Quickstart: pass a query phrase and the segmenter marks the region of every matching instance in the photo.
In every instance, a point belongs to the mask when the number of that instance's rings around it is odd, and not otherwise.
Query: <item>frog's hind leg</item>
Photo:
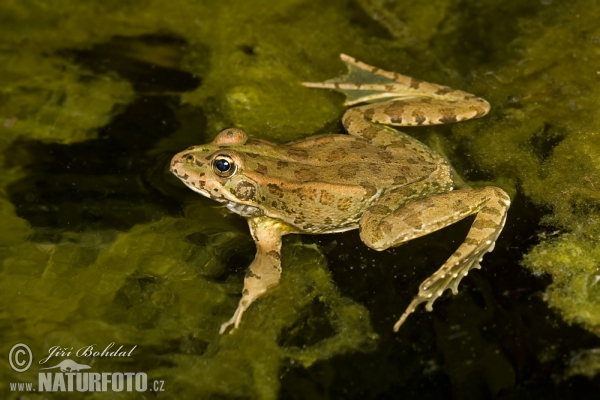
[[[393,212],[389,207],[397,195],[390,193],[365,212],[360,222],[361,238],[367,245],[377,250],[383,250],[440,229],[473,214],[478,213],[465,240],[440,269],[424,281],[420,286],[419,292],[394,326],[394,331],[398,331],[399,327],[421,302],[427,302],[426,309],[431,312],[433,303],[446,289],[450,289],[456,294],[458,284],[471,268],[480,268],[479,263],[485,253],[493,250],[494,244],[504,225],[510,201],[509,196],[501,189],[494,187],[458,190],[433,195],[410,202]],[[396,198],[399,205],[402,198]]]
[[[304,82],[303,86],[336,90],[345,94],[347,98],[345,105],[349,106],[361,103],[374,103],[369,106],[361,107],[366,117],[371,117],[371,121],[387,125],[404,126],[443,124],[485,116],[491,107],[487,101],[472,94],[445,86],[427,82],[394,72],[389,72],[356,60],[349,56],[342,54],[341,58],[348,68],[348,74],[322,82]]]

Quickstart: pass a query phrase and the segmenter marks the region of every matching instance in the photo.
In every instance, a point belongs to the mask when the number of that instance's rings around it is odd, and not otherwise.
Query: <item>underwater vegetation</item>
[[[302,398],[414,396],[473,398],[525,395],[572,394],[599,388],[597,377],[600,324],[600,66],[600,5],[593,1],[459,1],[308,0],[199,2],[186,0],[134,2],[8,1],[0,3],[0,346],[3,361],[14,343],[27,343],[38,361],[52,345],[79,348],[93,343],[138,346],[128,359],[97,358],[84,360],[96,371],[142,371],[166,384],[164,398]],[[183,187],[167,170],[168,159],[189,145],[208,142],[224,127],[237,126],[252,136],[282,142],[322,132],[341,132],[342,96],[304,88],[298,83],[327,79],[345,72],[338,53],[347,53],[372,65],[475,93],[492,103],[492,111],[486,118],[448,126],[409,131],[442,152],[472,186],[493,182],[513,196],[508,222],[495,251],[485,256],[481,270],[463,281],[459,296],[446,295],[435,304],[433,315],[419,309],[395,336],[390,329],[420,284],[463,241],[469,221],[385,253],[370,252],[353,233],[320,237],[289,237],[284,241],[282,285],[249,309],[238,333],[220,336],[217,329],[235,310],[246,268],[255,249],[243,220]],[[9,382],[37,381],[38,366],[19,374],[5,362],[0,363],[1,398],[24,398],[10,390]],[[43,393],[27,393],[27,399],[45,398]],[[101,396],[65,393],[64,398]],[[137,398],[156,397],[142,392]]]

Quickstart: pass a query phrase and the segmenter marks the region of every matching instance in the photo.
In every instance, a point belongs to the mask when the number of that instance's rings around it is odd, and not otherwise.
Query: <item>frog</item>
[[[360,238],[365,245],[377,251],[386,250],[441,229],[471,215],[476,215],[464,241],[439,269],[421,283],[418,292],[392,328],[396,332],[421,303],[426,302],[425,310],[431,311],[435,300],[448,288],[456,295],[461,280],[472,268],[479,268],[484,254],[492,251],[506,221],[511,199],[503,189],[494,186],[456,188],[452,167],[445,157],[411,136],[395,128],[452,123],[482,117],[488,113],[490,106],[487,101],[470,93],[377,68],[342,53],[341,58],[348,68],[348,74],[322,82],[303,82],[305,87],[337,90],[346,94],[348,108],[342,117],[342,123],[347,133],[318,134],[283,144],[251,137],[238,127],[223,129],[210,143],[192,146],[174,156],[170,164],[170,171],[193,191],[220,203],[232,212],[246,218],[256,247],[256,254],[245,275],[242,294],[233,316],[220,326],[220,334],[236,332],[248,307],[279,284],[282,272],[281,258],[282,236],[290,234],[330,234],[358,229]]]

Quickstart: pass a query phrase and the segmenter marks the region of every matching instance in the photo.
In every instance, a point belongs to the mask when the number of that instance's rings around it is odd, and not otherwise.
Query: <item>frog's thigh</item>
[[[494,187],[451,191],[426,197],[409,203],[393,212],[386,214],[388,206],[376,204],[367,211],[361,220],[361,239],[369,246],[378,250],[386,249],[445,227],[472,214],[478,213],[465,240],[440,269],[422,283],[418,294],[394,327],[396,331],[410,313],[412,313],[418,304],[427,301],[427,309],[431,310],[434,300],[449,288],[456,294],[458,284],[471,268],[477,268],[484,253],[493,250],[494,244],[503,227],[510,202],[509,196],[501,189]]]
[[[290,232],[282,228],[277,223],[266,218],[256,218],[249,220],[251,232],[256,244],[257,250],[255,257],[248,270],[245,277],[242,295],[237,308],[232,318],[227,322],[221,325],[220,332],[221,334],[225,332],[229,326],[233,325],[231,333],[239,326],[243,314],[255,300],[267,292],[269,288],[278,284],[281,276],[281,263],[280,259],[281,241],[282,235]]]
[[[460,91],[453,91],[461,94],[462,98],[455,101],[425,97],[399,98],[377,103],[367,104],[353,109],[358,111],[367,121],[384,125],[401,126],[411,126],[434,125],[456,122],[484,116],[489,110],[489,103],[484,100]]]
[[[346,111],[342,121],[346,130],[350,135],[365,138],[375,145],[385,147],[390,145],[392,149],[396,146],[400,146],[404,152],[411,152],[415,154],[423,154],[434,161],[437,160],[441,163],[445,163],[444,159],[421,142],[409,135],[388,126],[368,121],[365,116],[364,112],[374,106],[372,103],[364,106],[352,108]]]

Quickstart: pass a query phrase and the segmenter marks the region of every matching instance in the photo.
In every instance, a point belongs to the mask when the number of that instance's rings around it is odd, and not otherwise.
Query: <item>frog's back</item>
[[[333,184],[339,184],[365,186],[375,186],[381,188],[409,185],[419,181],[435,172],[439,165],[437,158],[433,160],[430,149],[426,152],[415,152],[411,142],[404,142],[402,138],[387,146],[377,146],[365,139],[349,135],[339,134],[326,134],[315,136],[281,146],[281,150],[285,153],[280,156],[289,158],[289,165],[294,168],[294,178],[307,182],[325,182]]]

